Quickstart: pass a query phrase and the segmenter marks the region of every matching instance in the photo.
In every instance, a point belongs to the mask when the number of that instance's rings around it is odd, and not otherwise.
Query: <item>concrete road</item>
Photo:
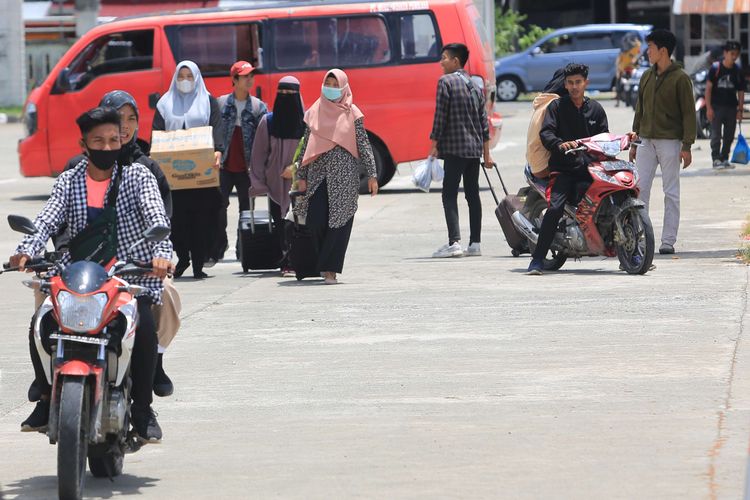
[[[313,280],[300,283],[269,273],[242,274],[236,261],[219,263],[206,281],[179,280],[184,305],[183,326],[164,363],[176,386],[175,396],[155,402],[165,440],[127,457],[124,475],[112,481],[88,479],[87,496],[94,499],[133,495],[146,499],[227,498],[740,498],[743,490],[750,424],[750,351],[746,340],[748,268],[735,260],[739,231],[749,207],[750,167],[715,174],[710,167],[706,140],[695,150],[695,164],[684,172],[682,224],[676,257],[656,257],[656,270],[645,276],[625,276],[614,259],[592,258],[568,262],[560,272],[536,278],[523,275],[529,258],[512,258],[493,214],[491,196],[485,189],[483,257],[433,261],[429,256],[446,238],[439,191],[423,194],[410,188],[408,164],[401,167],[400,176],[376,198],[362,198],[341,285],[330,287]],[[18,426],[33,407],[24,400],[31,375],[25,336],[33,300],[16,275],[0,276],[0,309],[4,333],[0,359],[0,484],[7,498],[49,498],[55,496],[56,450],[40,435],[21,434]],[[19,178],[14,150],[19,126],[0,126],[0,211],[34,215],[43,203],[52,180]],[[503,141],[494,153],[509,186],[520,188],[529,103],[502,105],[506,117]],[[628,131],[632,112],[605,103],[614,131]],[[19,237],[0,224],[0,255],[9,255]],[[658,177],[652,214],[659,240],[662,212]],[[468,230],[466,207],[461,205],[464,232]]]

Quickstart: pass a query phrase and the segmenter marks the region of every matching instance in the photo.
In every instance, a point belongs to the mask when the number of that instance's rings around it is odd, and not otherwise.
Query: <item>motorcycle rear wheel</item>
[[[644,216],[643,209],[633,208],[621,212],[618,217],[625,234],[625,241],[615,243],[618,258],[622,269],[629,274],[644,274],[650,269],[654,255],[655,242],[652,225],[648,217]]]
[[[533,202],[529,208],[529,219],[535,227],[540,228],[545,213],[548,207],[547,200],[540,197]],[[543,260],[544,271],[558,271],[565,263],[568,257],[564,252],[550,249],[547,255]],[[533,256],[535,250],[536,244],[529,240],[529,249]]]
[[[77,500],[82,497],[86,468],[86,458],[88,447],[89,421],[89,392],[84,377],[78,377],[64,376],[60,398],[59,423],[57,449],[58,491],[60,500],[72,499]]]

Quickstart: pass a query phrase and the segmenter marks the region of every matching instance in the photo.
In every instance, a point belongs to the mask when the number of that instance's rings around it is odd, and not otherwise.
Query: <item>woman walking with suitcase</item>
[[[306,193],[295,207],[296,216],[305,218],[307,226],[313,234],[319,257],[318,266],[327,284],[337,284],[336,274],[342,271],[357,205],[360,164],[365,167],[369,177],[368,188],[373,196],[377,194],[378,188],[376,169],[371,146],[364,127],[363,114],[353,103],[353,98],[346,73],[338,69],[332,69],[326,75],[322,89],[322,95],[305,114],[306,127],[301,155],[302,159],[297,174],[299,191]]]
[[[300,92],[300,83],[294,76],[285,76],[279,82],[272,112],[264,116],[258,124],[252,149],[250,174],[251,184],[250,192],[251,196],[269,195],[271,217],[276,227],[282,254],[287,255],[287,246],[283,224],[290,205],[291,171],[291,164],[300,141],[305,131],[304,110]],[[285,256],[281,263],[282,275],[293,274]]]
[[[204,188],[173,190],[172,195],[173,202],[172,229],[171,237],[178,260],[174,273],[174,277],[181,277],[192,261],[193,275],[197,280],[206,278],[203,268],[216,239],[216,226],[219,220],[219,212],[221,208],[221,195],[219,189],[215,187]],[[223,149],[220,126],[221,116],[217,100],[209,94],[197,65],[191,61],[182,61],[177,66],[168,92],[159,99],[153,121],[153,130],[170,131],[211,125],[214,141],[216,166],[218,170]]]

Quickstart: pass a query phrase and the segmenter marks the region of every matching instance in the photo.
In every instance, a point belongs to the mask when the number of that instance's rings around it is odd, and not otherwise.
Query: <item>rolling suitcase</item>
[[[288,255],[289,265],[295,272],[295,276],[298,281],[308,277],[319,277],[320,273],[318,269],[318,254],[316,244],[312,234],[306,226],[299,223],[297,216],[293,213],[293,222],[288,225],[287,232],[287,240],[289,248]],[[292,210],[296,202],[296,198],[303,194],[298,192],[291,192]]]
[[[244,272],[251,270],[265,270],[278,268],[283,257],[279,242],[278,231],[270,216],[270,210],[255,210],[255,198],[250,198],[251,203],[250,210],[241,212],[238,227],[238,256]]]
[[[502,201],[499,200],[493,188],[486,168],[482,167],[491,192],[496,204],[495,214],[499,222],[507,242],[511,248],[513,257],[517,257],[524,253],[530,253],[529,245],[527,239],[514,225],[511,217],[514,212],[522,209],[525,198],[520,192],[518,195],[510,195],[503,181],[497,165],[492,169],[496,171],[505,195]]]

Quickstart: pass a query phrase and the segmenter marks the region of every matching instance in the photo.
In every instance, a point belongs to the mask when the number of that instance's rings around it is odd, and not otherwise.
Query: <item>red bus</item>
[[[199,65],[210,92],[216,97],[231,92],[230,67],[236,60],[247,60],[257,67],[254,93],[272,107],[278,80],[289,73],[300,80],[304,102],[309,104],[318,98],[325,71],[336,66],[347,71],[356,104],[362,109],[376,159],[380,185],[388,183],[399,163],[427,157],[438,80],[442,73],[439,63],[441,46],[452,41],[467,44],[471,53],[466,69],[485,91],[493,145],[498,141],[503,119],[493,110],[495,86],[491,44],[472,0],[447,0],[329,3],[294,0],[264,2],[238,9],[204,9],[119,19],[98,26],[79,39],[57,63],[46,80],[29,94],[23,113],[28,135],[17,146],[23,176],[53,176],[59,174],[70,157],[80,153],[75,117],[96,105],[105,93],[119,88],[133,94],[140,107],[139,140],[150,142],[152,117],[157,100],[169,86],[177,61],[188,59]]]

